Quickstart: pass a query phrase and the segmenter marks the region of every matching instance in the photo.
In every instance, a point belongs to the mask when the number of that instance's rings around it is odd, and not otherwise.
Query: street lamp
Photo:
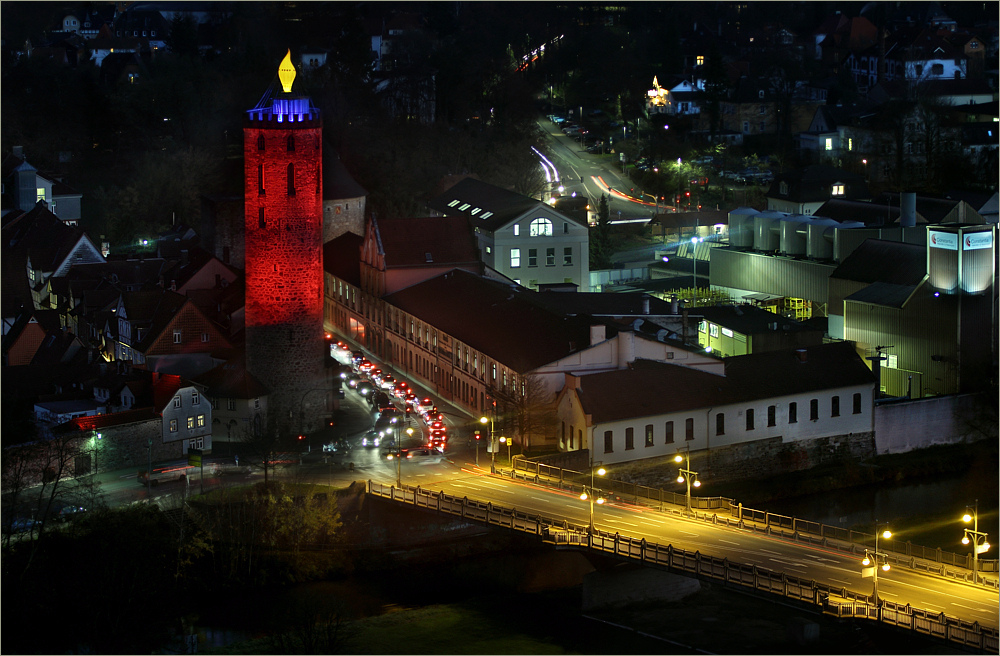
[[[511,444],[512,440],[505,437],[506,436],[502,436],[498,439],[501,445],[506,444],[508,452],[508,463],[511,464]]]
[[[594,485],[595,469],[595,464],[600,465],[600,463],[594,463],[591,455],[591,479],[589,487],[585,486],[584,490],[580,496],[580,500],[589,501],[589,525],[588,532],[592,535],[595,529],[594,522],[594,506],[595,500],[598,505],[603,505],[606,501],[595,489]],[[607,472],[602,466],[595,470],[597,475],[604,476]]]
[[[489,446],[491,454],[491,473],[495,473],[496,469],[495,461],[496,459],[496,445],[494,442],[494,423],[492,417],[488,418],[486,416],[482,416],[479,421],[484,425],[489,425]],[[478,446],[477,448],[477,463],[478,461]]]
[[[880,608],[880,601],[878,595],[878,571],[880,568],[883,572],[887,572],[891,569],[887,559],[887,554],[878,552],[878,544],[879,534],[876,524],[875,543],[875,548],[873,552],[866,550],[865,557],[862,561],[863,568],[862,573],[863,578],[870,576],[873,578],[873,595],[875,606]],[[891,538],[892,534],[887,528],[881,533],[881,537],[886,539]],[[882,564],[878,565],[881,558]]]
[[[990,545],[987,541],[988,533],[978,531],[978,499],[976,499],[974,506],[967,506],[967,510],[972,508],[972,515],[965,513],[962,520],[967,523],[973,521],[973,529],[964,528],[963,545],[968,545],[970,541],[974,544],[973,553],[973,564],[974,582],[978,584],[978,555],[989,550]]]
[[[690,447],[685,447],[685,456],[678,453],[673,460],[678,463],[685,462],[685,468],[679,469],[678,483],[686,483],[686,511],[689,516],[692,512],[691,495],[691,487],[700,487],[701,483],[698,479],[698,472],[691,470],[690,463]]]

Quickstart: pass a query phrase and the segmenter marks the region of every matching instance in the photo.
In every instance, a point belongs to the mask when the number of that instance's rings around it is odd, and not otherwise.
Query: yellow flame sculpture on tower
[[[278,74],[280,82],[284,93],[291,93],[292,84],[296,76],[296,72],[290,56],[290,48],[280,64]]]

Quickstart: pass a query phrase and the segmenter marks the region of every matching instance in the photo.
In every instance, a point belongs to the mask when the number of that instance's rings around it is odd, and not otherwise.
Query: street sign
[[[202,450],[198,449],[188,448],[188,465],[193,466],[201,466],[202,462]]]

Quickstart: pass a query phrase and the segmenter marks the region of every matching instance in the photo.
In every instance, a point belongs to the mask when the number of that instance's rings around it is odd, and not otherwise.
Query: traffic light
[[[481,440],[481,431],[477,429],[477,430],[474,431],[474,437],[477,442]]]
[[[408,420],[411,414],[412,406],[408,403],[407,402],[405,409],[405,413]]]
[[[691,194],[690,191],[686,191],[685,194],[686,197],[689,198],[690,198]]]
[[[300,434],[298,437],[298,440],[305,440],[305,435]]]

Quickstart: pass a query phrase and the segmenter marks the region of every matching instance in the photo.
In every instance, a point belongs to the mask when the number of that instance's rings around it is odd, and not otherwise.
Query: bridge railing
[[[782,534],[786,531],[800,541],[808,536],[816,536],[829,546],[854,553],[862,553],[867,545],[874,545],[874,534],[744,507],[741,503],[724,497],[705,497],[691,496],[691,503],[693,511],[716,511],[737,519],[741,527],[767,530],[775,534]],[[974,560],[971,554],[959,554],[890,539],[880,542],[880,547],[897,557],[897,564],[948,578],[972,581]],[[590,474],[556,467],[522,458],[514,459],[510,470],[500,470],[501,474],[546,485],[552,485],[576,492],[590,483]],[[686,508],[686,495],[605,477],[600,479],[599,489],[615,496],[621,501],[662,508],[664,503]],[[996,559],[978,559],[979,574],[1000,572],[1000,562]],[[979,584],[1000,590],[1000,578],[988,578],[980,576]],[[956,571],[948,566],[962,570]]]
[[[967,622],[953,617],[887,601],[876,606],[872,597],[753,565],[651,542],[646,540],[597,530],[591,535],[585,527],[573,524],[566,520],[531,514],[477,500],[409,486],[398,488],[368,481],[368,493],[397,502],[538,536],[545,542],[559,546],[589,549],[675,572],[682,572],[777,595],[821,608],[822,612],[840,617],[862,618],[908,628],[913,631],[995,654],[1000,648],[997,629]]]

